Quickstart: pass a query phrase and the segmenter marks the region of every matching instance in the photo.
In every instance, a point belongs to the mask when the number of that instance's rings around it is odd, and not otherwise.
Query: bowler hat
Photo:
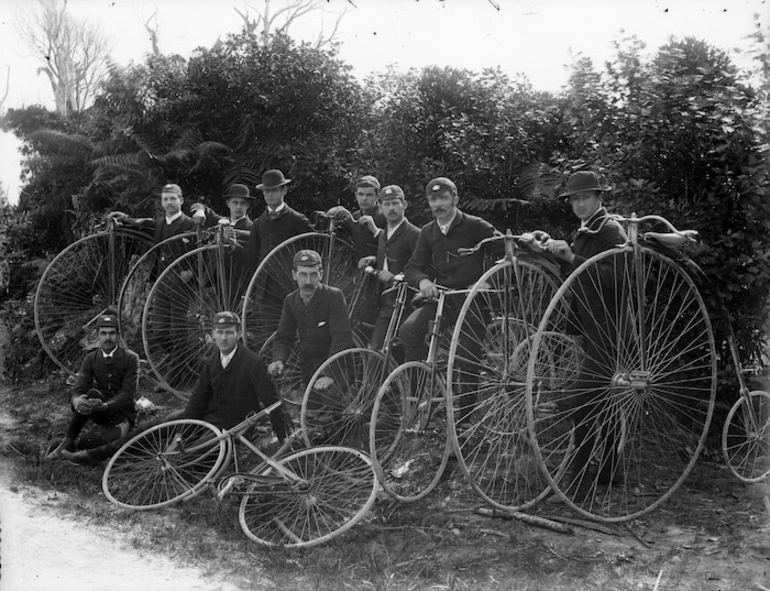
[[[439,194],[447,190],[451,191],[456,197],[457,193],[457,188],[454,182],[445,177],[437,177],[429,182],[426,187],[426,194],[427,196]]]
[[[602,192],[611,190],[611,187],[602,184],[599,176],[596,172],[590,171],[579,171],[572,174],[569,178],[562,192],[559,196],[561,198],[567,198],[571,196],[585,192],[594,191],[600,191]]]
[[[392,199],[400,199],[406,201],[405,195],[403,190],[400,186],[396,185],[390,185],[383,188],[379,193],[378,197],[381,202],[385,200]]]
[[[105,314],[98,317],[96,325],[97,329],[102,328],[118,328],[118,324],[117,317],[114,315]]]
[[[379,192],[381,188],[381,184],[377,178],[371,175],[365,175],[358,179],[356,183],[356,188],[361,187],[370,187],[374,188],[376,192]]]
[[[161,194],[174,194],[180,197],[182,196],[182,191],[180,187],[176,184],[167,184],[162,187]]]
[[[214,327],[224,327],[241,326],[241,320],[237,314],[229,311],[224,311],[216,314],[214,318],[213,323]]]
[[[232,198],[241,198],[249,200],[256,200],[256,197],[251,195],[247,186],[243,184],[233,184],[228,187],[227,191],[224,196],[225,200]]]
[[[319,254],[313,250],[300,250],[295,255],[293,261],[293,269],[295,269],[299,266],[309,266],[320,265],[322,264],[322,260]]]
[[[257,190],[262,190],[276,188],[284,186],[290,183],[292,179],[286,179],[282,171],[277,169],[272,169],[264,172],[262,176],[262,183],[256,186]]]

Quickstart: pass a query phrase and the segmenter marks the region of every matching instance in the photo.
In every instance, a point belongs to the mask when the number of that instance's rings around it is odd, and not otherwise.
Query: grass
[[[666,536],[672,524],[689,535],[694,546],[712,537],[724,541],[725,555],[735,562],[735,543],[759,532],[767,538],[767,526],[755,517],[764,511],[761,497],[749,498],[717,465],[703,465],[666,506],[630,525],[640,538],[650,541],[648,549],[619,525],[615,537],[580,528],[574,537],[543,530],[519,522],[482,518],[472,511],[479,501],[457,472],[423,501],[405,506],[381,497],[368,520],[323,546],[307,549],[269,549],[253,544],[241,531],[237,517],[237,499],[227,499],[220,505],[208,493],[188,502],[158,511],[136,512],[114,508],[101,494],[102,467],[81,467],[58,461],[42,461],[42,452],[51,438],[65,429],[69,418],[68,393],[63,375],[54,375],[50,380],[15,387],[4,394],[15,424],[3,435],[2,455],[13,464],[17,486],[34,485],[61,497],[61,509],[86,523],[107,525],[135,549],[151,554],[165,554],[179,563],[197,566],[214,578],[245,588],[289,588],[301,591],[343,589],[387,591],[439,590],[464,591],[516,589],[538,590],[583,589],[651,589],[663,564],[676,564],[689,552],[685,547],[667,545]],[[675,574],[681,589],[708,588],[689,571]],[[144,392],[154,403],[177,408],[179,401]],[[714,569],[717,557],[711,554],[703,558]],[[770,557],[770,545],[759,541],[759,548]],[[746,577],[743,588],[751,588],[752,579]]]

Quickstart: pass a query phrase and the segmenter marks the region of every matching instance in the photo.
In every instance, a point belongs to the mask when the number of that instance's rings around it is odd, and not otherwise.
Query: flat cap
[[[454,182],[445,177],[437,177],[429,182],[426,187],[426,194],[427,196],[439,194],[449,189],[454,195],[457,195],[457,188]]]
[[[98,317],[96,325],[97,329],[102,328],[118,328],[118,323],[117,316],[113,315],[106,314]]]
[[[378,192],[380,191],[381,185],[378,179],[371,175],[365,175],[360,177],[356,183],[356,187],[367,186],[372,187]]]
[[[405,195],[403,190],[400,186],[396,185],[388,185],[381,190],[378,196],[381,202],[388,199],[397,199],[406,200]]]
[[[182,191],[180,187],[176,184],[167,184],[162,187],[161,194],[175,194],[181,197],[182,195]]]
[[[237,314],[229,311],[223,311],[216,314],[214,318],[213,323],[214,327],[228,327],[235,326],[237,327],[241,325],[241,320]]]
[[[322,260],[319,254],[313,250],[300,250],[295,255],[293,261],[293,267],[302,266],[309,266],[320,265],[322,264]]]

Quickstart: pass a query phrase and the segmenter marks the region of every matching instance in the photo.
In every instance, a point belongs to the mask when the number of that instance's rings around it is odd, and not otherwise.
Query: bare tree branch
[[[5,90],[2,99],[0,99],[0,112],[2,109],[2,107],[6,100],[8,96],[10,88],[10,75],[11,69],[10,65],[6,65],[6,77]]]
[[[159,28],[158,13],[157,7],[154,12],[147,18],[143,25],[149,36],[150,42],[151,42],[152,54],[157,56],[161,54],[158,41],[158,32]]]

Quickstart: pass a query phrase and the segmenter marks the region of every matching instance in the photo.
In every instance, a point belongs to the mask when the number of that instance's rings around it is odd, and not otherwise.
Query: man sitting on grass
[[[127,434],[135,423],[135,398],[139,374],[139,358],[136,353],[118,345],[119,333],[116,315],[101,315],[96,324],[99,347],[87,354],[77,375],[70,406],[74,414],[63,442],[48,457],[58,456],[73,462],[86,464],[105,459],[109,454],[103,454],[99,451]],[[84,436],[79,435],[89,422],[91,427]]]

